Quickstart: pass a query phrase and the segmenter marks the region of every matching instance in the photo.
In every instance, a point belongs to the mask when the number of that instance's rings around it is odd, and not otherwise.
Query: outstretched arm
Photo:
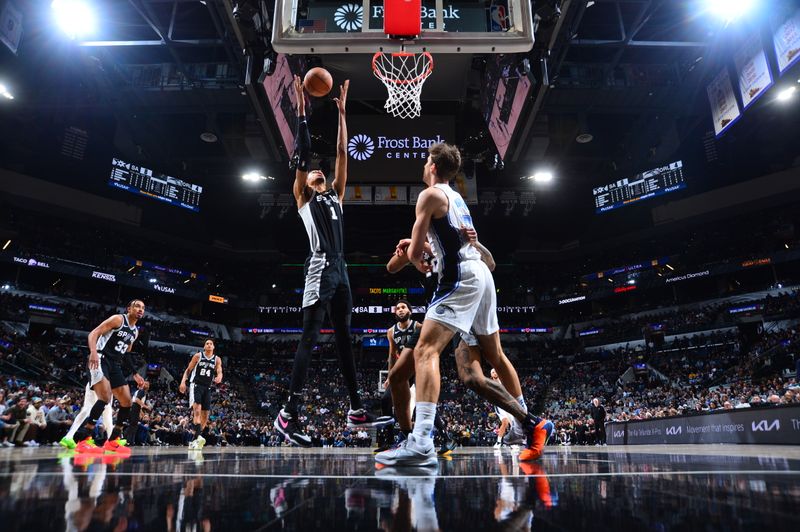
[[[298,209],[304,205],[309,199],[310,195],[308,187],[306,186],[310,154],[311,140],[306,117],[305,116],[305,100],[302,83],[299,76],[294,75],[294,86],[297,104],[297,113],[298,121],[295,142],[295,156],[297,159],[296,173],[293,188],[293,193],[296,200]]]
[[[337,105],[339,113],[337,143],[337,152],[335,168],[335,177],[332,186],[342,202],[344,198],[347,179],[347,170],[348,154],[347,150],[348,138],[346,122],[346,106],[347,94],[349,87],[349,80],[347,80],[340,87],[340,96],[334,99]]]

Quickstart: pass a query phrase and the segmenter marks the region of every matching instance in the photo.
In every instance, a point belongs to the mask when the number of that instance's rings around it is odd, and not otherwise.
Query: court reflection
[[[797,529],[797,505],[800,499],[800,461],[778,457],[707,456],[563,451],[548,453],[540,463],[520,463],[512,452],[464,451],[439,462],[436,469],[376,468],[371,454],[310,452],[264,453],[247,450],[220,450],[204,452],[162,451],[137,454],[129,458],[34,452],[0,453],[0,522],[3,530],[163,530],[167,531],[254,530],[532,530],[551,529],[630,530],[751,529],[754,523],[777,530]]]

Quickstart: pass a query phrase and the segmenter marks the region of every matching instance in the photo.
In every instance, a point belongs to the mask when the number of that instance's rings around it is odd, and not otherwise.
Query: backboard
[[[534,42],[531,0],[421,0],[422,32],[416,39],[400,41],[388,38],[383,31],[383,0],[276,0],[276,10],[273,23],[272,45],[277,52],[293,54],[327,54],[393,52],[399,51],[445,53],[513,53],[530,51]]]

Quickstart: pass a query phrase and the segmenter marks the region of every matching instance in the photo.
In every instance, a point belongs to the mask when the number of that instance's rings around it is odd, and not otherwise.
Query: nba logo
[[[504,32],[508,30],[508,19],[505,7],[501,5],[492,5],[490,11],[491,32]]]

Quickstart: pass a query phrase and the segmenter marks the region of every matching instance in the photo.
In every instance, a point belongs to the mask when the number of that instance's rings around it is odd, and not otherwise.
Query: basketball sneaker
[[[378,463],[389,466],[433,466],[437,464],[437,458],[436,451],[432,442],[427,446],[420,446],[414,435],[411,434],[395,448],[376,454],[375,458]]]
[[[79,453],[92,454],[103,454],[103,448],[97,446],[94,441],[92,437],[87,438],[76,444],[75,451]]]
[[[123,440],[119,439],[110,440],[110,439],[105,442],[103,446],[103,451],[106,453],[113,453],[121,455],[130,455],[132,451],[121,442]]]
[[[376,417],[362,408],[358,410],[348,410],[348,417],[347,428],[357,428],[380,427],[394,423],[394,418],[391,416],[384,416]]]
[[[533,417],[529,415],[529,419],[531,420],[531,424],[535,423],[528,434],[527,447],[520,452],[519,457],[519,461],[527,461],[539,459],[542,455],[545,447],[554,430],[554,425],[551,421]]]
[[[456,441],[449,437],[444,440],[444,441],[440,447],[437,451],[437,455],[440,457],[445,457],[450,455],[457,446]]]
[[[197,442],[197,447],[198,449],[202,450],[205,445],[206,441],[206,440],[202,435],[198,435],[195,441]]]
[[[72,438],[65,436],[58,442],[60,446],[71,450],[76,448],[76,443],[73,438]]]
[[[300,424],[296,416],[288,413],[282,408],[273,424],[274,428],[284,436],[290,442],[302,447],[311,447],[312,443],[311,438],[305,433],[304,429]]]

